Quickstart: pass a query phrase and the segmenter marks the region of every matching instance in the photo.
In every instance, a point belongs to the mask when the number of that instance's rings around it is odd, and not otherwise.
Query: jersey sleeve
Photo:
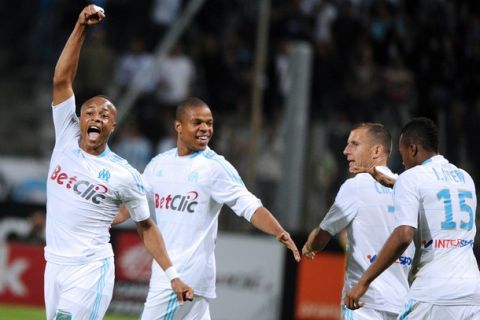
[[[153,167],[152,162],[150,162],[146,167],[142,176],[144,184],[144,187],[148,203],[149,208],[150,216],[155,219],[155,195],[153,187],[151,182],[150,181],[150,177],[154,176],[152,175]]]
[[[333,204],[320,224],[320,228],[331,234],[332,236],[338,233],[348,225],[356,216],[358,212],[358,202],[359,204],[357,182],[353,179],[347,179],[341,187],[337,195]]]
[[[52,110],[53,120],[55,131],[55,148],[61,147],[69,143],[73,139],[79,136],[80,133],[79,128],[79,120],[75,112],[75,96],[71,96],[71,97],[61,103],[57,105],[52,105]]]
[[[126,179],[126,183],[121,190],[120,196],[122,201],[129,211],[132,219],[136,222],[142,221],[147,219],[150,217],[150,213],[145,189],[145,185],[143,180],[140,174],[133,168],[129,168]]]
[[[262,202],[247,189],[237,171],[231,164],[222,157],[219,157],[213,160],[215,161],[214,172],[212,178],[211,196],[216,202],[228,205],[238,216],[242,216],[249,222],[255,211],[260,207],[262,207]]]
[[[418,224],[418,215],[420,203],[420,196],[415,182],[414,171],[407,171],[401,174],[394,185],[394,195],[395,217],[395,228],[401,225],[405,225],[417,228]]]

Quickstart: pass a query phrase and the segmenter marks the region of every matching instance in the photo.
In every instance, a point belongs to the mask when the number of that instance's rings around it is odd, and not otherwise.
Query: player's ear
[[[374,159],[378,158],[379,156],[383,154],[384,150],[382,145],[380,144],[375,144],[373,147],[373,155]]]
[[[413,156],[411,157],[415,157],[417,155],[418,151],[418,146],[415,144],[410,144],[409,148],[410,154]]]
[[[175,130],[177,133],[181,133],[182,129],[182,126],[180,121],[176,120],[175,119],[174,126]]]
[[[111,133],[113,133],[115,131],[117,124],[115,121],[112,126]]]

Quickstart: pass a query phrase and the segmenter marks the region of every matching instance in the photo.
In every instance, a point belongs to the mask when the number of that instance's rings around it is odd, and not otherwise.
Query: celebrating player
[[[345,298],[345,305],[353,311],[361,306],[360,299],[364,294],[368,295],[375,280],[393,263],[410,244],[415,236],[416,256],[413,272],[413,281],[409,290],[405,307],[400,319],[480,319],[480,273],[473,252],[473,244],[476,231],[475,216],[477,199],[473,180],[467,172],[450,163],[442,156],[438,154],[438,129],[431,119],[415,118],[402,129],[399,142],[399,149],[406,171],[401,174],[395,183],[395,192],[394,196],[396,228],[386,242],[374,263],[368,268]]]
[[[376,258],[381,247],[393,229],[394,224],[393,201],[392,190],[381,185],[377,182],[367,173],[360,173],[344,182],[337,195],[334,203],[318,227],[311,232],[302,250],[303,255],[310,258],[314,258],[315,254],[323,249],[333,236],[346,228],[348,241],[347,258],[345,281],[342,295],[358,281],[359,277]],[[391,267],[378,279],[373,283],[371,288],[362,301],[364,308],[352,311],[342,307],[342,319],[395,319],[402,309],[402,305],[408,289],[408,273],[410,269],[413,257],[413,247],[409,248],[404,247],[396,264]],[[375,123],[362,123],[353,127],[350,133],[344,153],[349,163],[349,170],[353,173],[353,167],[366,167],[381,166],[384,171],[391,172],[386,166],[391,149],[391,135],[383,125]]]
[[[209,300],[215,298],[215,259],[214,252],[218,226],[218,218],[223,204],[227,204],[236,214],[245,218],[259,229],[274,236],[292,251],[295,259],[300,261],[300,255],[296,246],[288,234],[268,210],[262,206],[261,201],[248,191],[234,167],[222,157],[209,148],[208,144],[213,134],[213,119],[211,111],[205,102],[197,98],[189,98],[177,107],[174,125],[177,133],[177,147],[155,157],[147,166],[143,175],[146,184],[150,191],[158,225],[164,236],[166,245],[174,263],[183,278],[194,288],[196,296],[193,303],[187,303],[184,308],[177,310],[173,295],[164,272],[160,269],[157,263],[153,263],[149,291],[142,318],[146,320],[159,319],[210,319]],[[122,210],[114,221],[119,223],[128,218],[128,211]]]
[[[162,237],[149,215],[148,205],[141,177],[127,162],[110,151],[106,143],[115,127],[116,109],[109,100],[101,96],[96,96],[88,100],[82,105],[79,119],[75,113],[75,100],[72,84],[77,68],[81,49],[88,26],[100,23],[105,17],[103,9],[94,5],[89,5],[83,9],[56,65],[53,82],[53,117],[56,141],[51,159],[47,187],[47,212],[45,257],[47,261],[45,273],[45,299],[47,319],[102,319],[112,298],[114,278],[113,252],[110,242],[109,229],[121,203],[125,204],[131,212],[146,247],[162,268],[170,275],[169,282],[179,300],[183,303],[183,296],[193,299],[193,291],[179,279],[166,252]]]

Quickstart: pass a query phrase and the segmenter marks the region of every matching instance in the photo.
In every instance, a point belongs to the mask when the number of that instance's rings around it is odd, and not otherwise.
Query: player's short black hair
[[[434,122],[431,119],[423,117],[413,119],[408,123],[404,126],[401,132],[402,142],[405,145],[416,144],[421,146],[427,151],[434,152],[438,152],[439,139],[439,135],[438,128]]]
[[[189,97],[182,102],[177,106],[176,111],[175,120],[180,121],[186,109],[193,107],[202,106],[208,106],[204,101],[196,97]]]
[[[379,144],[383,146],[386,154],[389,155],[391,151],[392,147],[392,139],[391,135],[389,131],[383,124],[377,123],[368,122],[364,122],[353,126],[352,131],[358,129],[362,128],[366,128],[368,133],[374,144]]]
[[[102,94],[98,94],[98,95],[93,96],[90,98],[84,101],[82,105],[80,106],[80,110],[82,110],[88,101],[89,101],[96,98],[101,98],[107,101],[112,106],[115,111],[117,111],[116,107],[113,103],[109,98],[108,96]]]

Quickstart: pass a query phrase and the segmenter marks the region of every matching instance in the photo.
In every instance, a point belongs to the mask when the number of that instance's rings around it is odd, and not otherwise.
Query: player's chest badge
[[[194,171],[190,172],[187,177],[188,182],[194,183],[198,182],[199,175],[197,171],[195,169]]]
[[[111,175],[110,171],[106,169],[103,169],[99,171],[98,176],[97,178],[101,179],[107,182],[108,182],[111,176]]]

